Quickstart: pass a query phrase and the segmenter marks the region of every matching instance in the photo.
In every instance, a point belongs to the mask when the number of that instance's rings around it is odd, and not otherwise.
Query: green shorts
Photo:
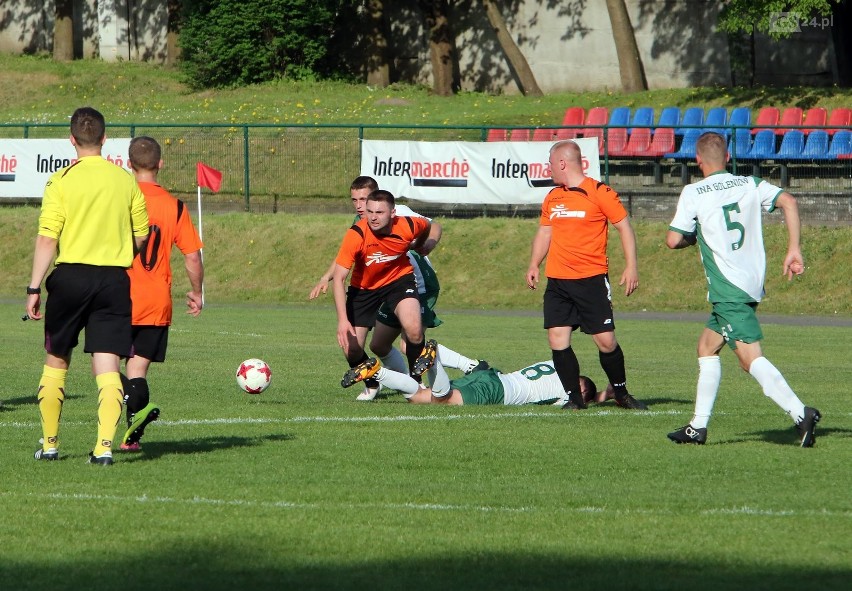
[[[451,389],[457,389],[461,394],[464,405],[492,405],[504,403],[504,388],[496,370],[492,368],[484,371],[475,371],[470,374],[456,380],[451,381]]]
[[[439,327],[443,322],[437,316],[434,310],[438,298],[439,292],[419,294],[418,297],[420,302],[422,323],[424,329]],[[394,328],[402,328],[398,319],[391,309],[386,304],[382,304],[376,314],[377,321]]]
[[[714,303],[710,316],[706,324],[708,328],[721,335],[732,350],[736,350],[736,341],[751,343],[761,341],[763,336],[756,314],[758,303]]]

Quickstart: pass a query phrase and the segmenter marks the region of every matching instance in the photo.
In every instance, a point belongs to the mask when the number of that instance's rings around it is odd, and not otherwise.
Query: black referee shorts
[[[88,353],[111,353],[124,357],[129,356],[131,349],[131,306],[129,278],[125,268],[66,263],[57,265],[45,282],[48,294],[45,306],[45,348],[48,353],[63,357],[69,355],[78,343],[80,332],[85,328],[85,342],[84,351]]]
[[[586,334],[595,334],[614,331],[615,327],[608,274],[603,274],[587,278],[577,279],[559,279],[549,278],[544,296],[544,328],[569,326],[575,329],[579,326]]]

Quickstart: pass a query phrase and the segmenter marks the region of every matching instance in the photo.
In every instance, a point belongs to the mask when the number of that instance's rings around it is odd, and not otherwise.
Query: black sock
[[[406,355],[408,362],[409,369],[413,368],[414,364],[419,357],[422,353],[425,345],[425,340],[421,340],[420,342],[415,344],[410,342],[406,341]]]
[[[134,393],[137,398],[136,403],[136,408],[134,412],[137,412],[142,409],[150,403],[150,399],[149,386],[146,378],[134,378],[130,380]]]
[[[581,407],[585,407],[579,383],[579,363],[571,346],[563,350],[552,350],[553,361],[557,374],[564,389],[570,400]]]
[[[629,393],[626,387],[626,374],[623,351],[618,344],[612,352],[606,353],[599,351],[599,357],[601,366],[613,387],[616,399],[621,399]]]

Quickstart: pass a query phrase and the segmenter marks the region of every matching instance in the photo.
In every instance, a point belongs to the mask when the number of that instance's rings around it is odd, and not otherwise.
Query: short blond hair
[[[727,143],[723,136],[714,132],[706,132],[699,137],[696,143],[696,154],[701,156],[702,160],[722,165],[726,164],[727,158]]]

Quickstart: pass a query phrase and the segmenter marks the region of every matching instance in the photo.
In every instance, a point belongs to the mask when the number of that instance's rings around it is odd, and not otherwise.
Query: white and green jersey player
[[[679,198],[676,213],[668,229],[688,237],[694,236],[697,240],[708,286],[708,300],[712,303],[759,303],[764,295],[766,260],[762,230],[762,211],[772,212],[782,189],[758,177],[734,175],[726,171],[719,171],[684,187]]]

